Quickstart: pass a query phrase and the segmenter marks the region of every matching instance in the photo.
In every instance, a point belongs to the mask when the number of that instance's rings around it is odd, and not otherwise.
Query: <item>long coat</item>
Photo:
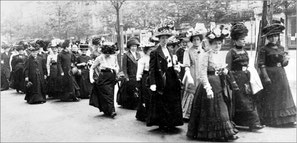
[[[24,71],[25,79],[27,76],[29,80],[32,84],[32,86],[26,88],[26,94],[25,101],[26,99],[28,103],[33,103],[38,102],[45,101],[46,97],[45,98],[46,90],[44,76],[44,75],[48,75],[47,74],[46,66],[43,64],[43,60],[42,57],[38,56],[35,58],[32,56],[30,56],[28,60],[25,63]]]
[[[155,84],[157,88],[156,91],[162,93],[164,89],[166,81],[165,74],[167,70],[167,60],[161,48],[161,46],[158,46],[155,50],[151,52],[150,56],[149,71],[149,79],[150,85],[151,85]],[[173,57],[170,53],[171,59],[173,59]],[[177,73],[176,76],[178,76]]]

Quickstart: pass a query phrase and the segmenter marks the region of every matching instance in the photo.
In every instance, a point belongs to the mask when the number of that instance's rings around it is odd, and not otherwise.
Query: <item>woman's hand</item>
[[[271,84],[271,79],[268,77],[264,78],[265,85],[266,84]]]
[[[63,73],[62,71],[61,76],[64,76],[64,72]]]
[[[96,81],[92,78],[90,78],[90,83],[94,83]]]
[[[206,90],[207,94],[207,98],[210,99],[214,98],[214,94],[212,90],[211,89],[207,89],[209,90]]]
[[[150,88],[152,91],[156,91],[156,85],[154,84],[150,86]]]

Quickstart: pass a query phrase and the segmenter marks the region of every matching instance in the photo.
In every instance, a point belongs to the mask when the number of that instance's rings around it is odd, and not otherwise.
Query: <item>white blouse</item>
[[[108,68],[112,69],[116,71],[117,74],[119,70],[119,68],[118,63],[116,55],[111,55],[108,57],[107,57],[103,54],[101,54],[101,55],[97,57],[92,65],[91,69],[98,68],[99,68],[99,70]]]
[[[150,56],[148,55],[144,55],[143,57],[138,60],[137,72],[136,76],[136,80],[139,81],[140,81],[142,77],[143,71],[149,71],[149,64]]]
[[[54,54],[49,54],[47,58],[47,62],[46,67],[47,67],[48,75],[50,75],[50,70],[51,62],[52,60],[56,62],[57,62],[58,53]]]
[[[168,64],[167,67],[172,67],[173,65],[173,63],[169,52],[167,48],[162,48],[162,52],[163,52]]]

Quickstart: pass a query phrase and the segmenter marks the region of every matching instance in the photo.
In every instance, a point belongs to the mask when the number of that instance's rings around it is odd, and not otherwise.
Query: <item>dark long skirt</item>
[[[52,64],[50,67],[50,76],[46,79],[48,80],[47,85],[48,91],[47,89],[48,93],[49,98],[50,97],[56,98],[60,97],[58,95],[59,92],[58,91],[59,86],[58,85],[58,77],[57,79],[58,75],[57,64]]]
[[[149,112],[147,120],[147,126],[151,126],[155,125],[160,126],[164,126],[171,127],[184,125],[183,124],[182,110],[181,103],[181,96],[180,94],[181,90],[180,83],[177,77],[173,68],[169,68],[166,72],[166,85],[165,87],[162,95],[156,92],[152,92],[150,102]]]
[[[89,75],[89,70],[87,69],[81,69],[81,75],[79,76],[77,82],[78,80],[78,84],[80,88],[80,98],[87,99],[89,98],[92,90],[93,86],[90,82]]]
[[[27,87],[26,86],[26,91],[25,100],[28,102],[26,103],[32,104],[44,102],[46,102],[45,89],[45,83],[43,78],[45,78],[38,73],[36,73],[35,76],[35,78],[31,79],[32,85],[33,86]]]
[[[129,81],[122,81],[121,85],[117,94],[117,103],[123,107],[123,108],[132,109],[136,109],[137,105],[138,105],[138,101],[139,95],[137,94],[138,92],[136,88],[137,88],[137,84],[136,77],[134,78],[130,78]]]
[[[95,83],[93,87],[92,93],[91,93],[89,105],[93,106],[99,109],[100,112],[102,112],[107,115],[111,115],[114,111],[115,113],[114,100],[114,88],[116,81],[115,79],[116,77],[115,73],[108,71],[110,72],[101,72],[98,79]]]
[[[1,69],[1,91],[8,90],[9,88],[9,81],[10,73],[9,68],[5,67],[2,66]]]
[[[214,99],[207,99],[207,94],[202,84],[199,84],[195,93],[194,99],[193,103],[189,122],[188,127],[187,136],[191,138],[204,139],[208,140],[213,139],[219,139],[223,137],[229,137],[236,134],[238,132],[235,128],[233,123],[230,118],[227,105],[224,98],[228,97],[224,94],[221,82],[220,77],[215,75],[209,75],[208,79],[214,93]]]
[[[139,101],[136,114],[136,118],[141,121],[146,121],[146,120],[148,113],[149,110],[150,90],[148,86],[149,86],[147,82],[149,74],[149,72],[148,71],[144,71],[140,82],[141,82],[140,88]]]
[[[25,79],[23,69],[24,71],[24,64],[18,64],[15,69],[15,70],[13,74],[13,85],[14,83],[13,87],[18,91],[25,92]]]
[[[64,76],[58,76],[58,80],[59,80],[58,84],[60,88],[59,89],[59,97],[61,101],[77,101],[77,96],[78,98],[80,93],[79,91],[80,89],[76,81],[74,76],[70,74],[70,71],[67,75],[66,72]]]
[[[296,107],[293,100],[292,95],[286,73],[283,67],[266,67],[267,73],[271,80],[271,84],[269,85],[265,85],[264,83],[264,90],[262,96],[262,106],[261,115],[263,119],[264,124],[271,126],[277,126],[296,122]]]
[[[239,91],[233,92],[234,101],[234,108],[232,109],[235,109],[234,114],[233,121],[234,121],[236,125],[245,126],[251,126],[260,125],[260,121],[258,113],[256,106],[256,101],[255,95],[252,94],[250,86],[250,73],[247,71],[232,71],[233,73],[234,78],[239,88]]]

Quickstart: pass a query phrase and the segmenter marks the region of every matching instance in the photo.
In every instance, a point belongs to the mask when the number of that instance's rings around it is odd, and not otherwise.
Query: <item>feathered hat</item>
[[[33,42],[32,44],[31,42],[29,49],[28,47],[29,51],[38,51],[40,49],[40,45],[35,42]]]
[[[277,20],[273,20],[271,25],[268,25],[263,28],[262,33],[263,34],[262,37],[270,36],[271,35],[283,33],[283,31],[285,28],[285,27],[281,21]]]
[[[200,23],[201,24],[197,24],[195,28],[190,28],[187,32],[187,38],[188,36],[191,42],[193,38],[193,37],[198,36],[199,36],[201,41],[203,40],[204,33],[205,35],[207,31],[207,29],[206,29],[204,24]]]
[[[151,42],[146,42],[148,43],[141,43],[140,46],[144,52],[145,52],[154,47],[155,47],[155,44]]]
[[[189,41],[189,37],[187,37],[188,32],[182,32],[180,33],[175,37],[179,40],[182,41]]]
[[[230,36],[231,36],[231,39],[236,40],[240,39],[239,38],[247,36],[248,30],[246,26],[242,23],[230,23],[232,24]]]
[[[167,36],[171,37],[173,35],[174,25],[174,21],[170,20],[166,19],[168,20],[166,20],[162,23],[161,24],[157,29],[154,36],[158,38],[160,38],[160,36]]]
[[[227,37],[229,36],[229,30],[223,25],[218,26],[218,25],[213,29],[211,30],[206,33],[206,37],[209,41],[210,43],[215,40],[222,40]]]

